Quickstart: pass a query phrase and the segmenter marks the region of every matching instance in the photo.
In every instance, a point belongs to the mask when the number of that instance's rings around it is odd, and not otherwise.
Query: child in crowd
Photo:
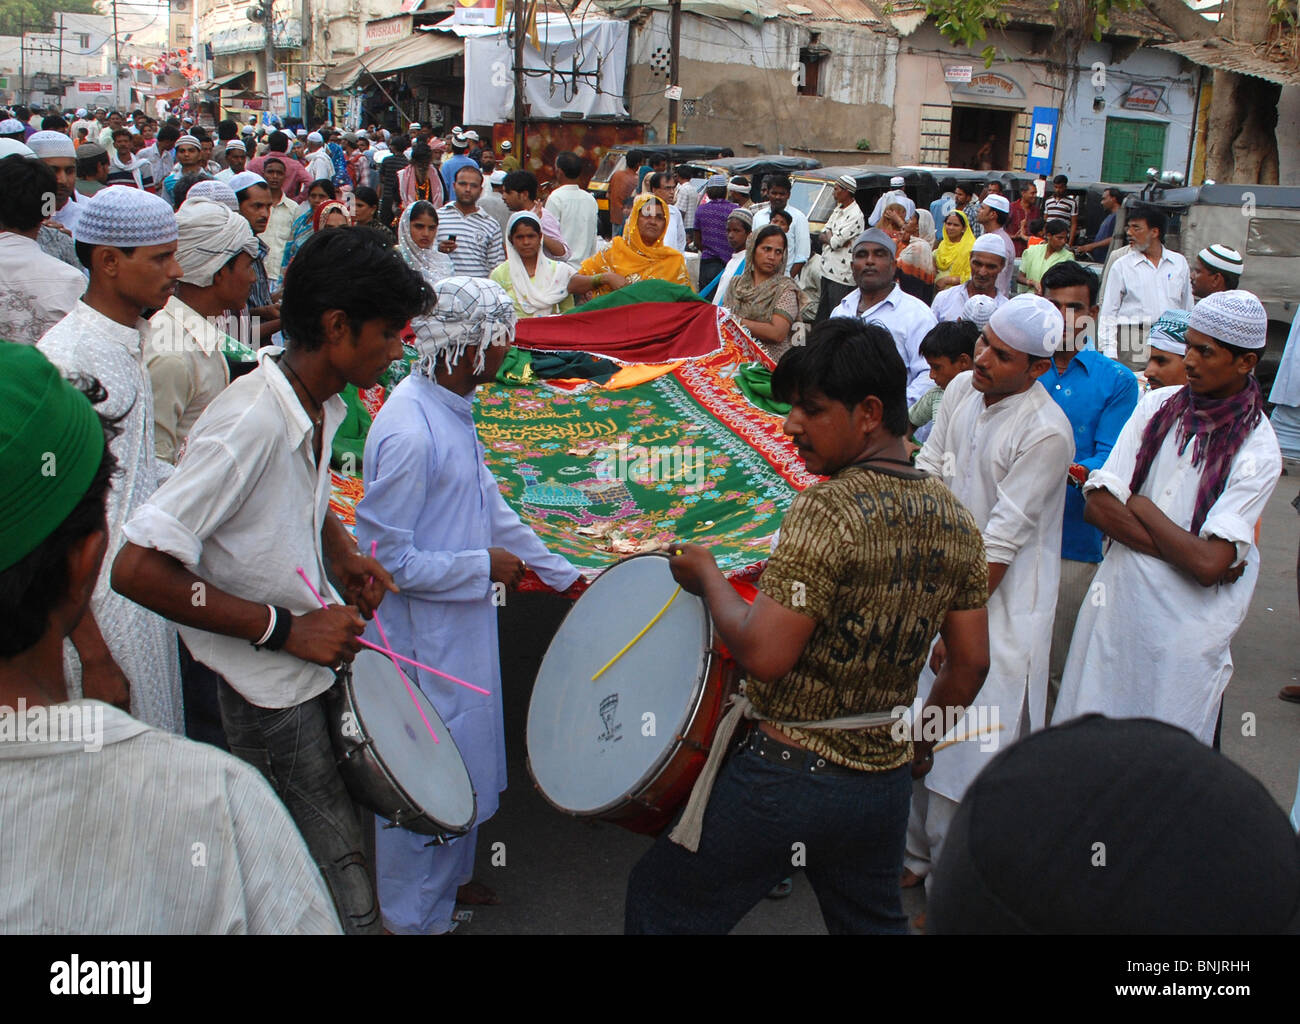
[[[917,441],[924,441],[937,414],[944,389],[959,373],[973,368],[974,346],[980,332],[978,327],[970,321],[960,320],[940,322],[922,340],[919,351],[930,367],[930,375],[935,385],[918,399],[909,409],[908,415]]]

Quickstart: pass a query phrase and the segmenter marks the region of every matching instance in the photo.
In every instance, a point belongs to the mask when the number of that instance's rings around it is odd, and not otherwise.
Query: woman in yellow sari
[[[942,238],[934,252],[936,275],[934,286],[936,291],[967,282],[971,276],[970,257],[975,238],[964,213],[954,210],[945,218],[942,229]]]
[[[662,243],[669,221],[662,200],[651,193],[644,193],[637,196],[621,237],[615,237],[607,249],[592,256],[582,263],[578,273],[598,278],[591,294],[596,297],[638,281],[654,279],[690,286],[684,258],[680,252]]]

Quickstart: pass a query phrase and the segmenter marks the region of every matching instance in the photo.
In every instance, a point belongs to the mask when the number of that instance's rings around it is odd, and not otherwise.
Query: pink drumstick
[[[374,644],[362,638],[358,638],[360,643],[364,646],[441,677],[485,695],[490,695],[490,691],[458,678],[450,675]],[[297,572],[309,588],[323,608],[328,607],[325,601],[307,577],[303,569],[299,567]]]

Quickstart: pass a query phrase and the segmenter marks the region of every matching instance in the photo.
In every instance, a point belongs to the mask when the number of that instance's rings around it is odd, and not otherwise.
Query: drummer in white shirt
[[[455,903],[492,904],[499,902],[490,888],[472,879],[479,825],[494,814],[506,782],[506,756],[496,613],[507,587],[515,587],[530,568],[553,589],[564,592],[577,581],[580,572],[561,556],[552,553],[507,504],[484,461],[472,414],[476,386],[493,380],[513,340],[516,314],[512,300],[496,282],[470,277],[450,277],[435,285],[436,305],[430,314],[412,320],[420,360],[383,405],[367,436],[362,466],[365,494],[357,508],[357,537],[364,550],[376,542],[378,558],[392,566],[400,592],[387,600],[383,620],[391,649],[491,692],[486,696],[420,670],[417,681],[437,710],[461,754],[477,795],[476,825],[468,834],[441,846],[430,846],[428,837],[398,828],[381,828],[376,837],[376,866],[385,928],[396,934],[441,934],[452,930]]]
[[[194,657],[217,673],[222,722],[231,750],[266,774],[297,824],[325,878],[347,934],[379,934],[381,928],[362,823],[339,775],[327,725],[326,695],[359,648],[364,621],[394,584],[384,567],[362,552],[329,507],[331,444],[347,410],[338,393],[348,384],[369,388],[401,352],[400,329],[432,300],[424,280],[370,232],[329,231],[311,237],[296,256],[286,284],[281,315],[289,348],[262,347],[256,369],[238,379],[212,401],[190,434],[185,456],[174,474],[129,521],[112,573],[116,591],[180,624],[181,635]],[[321,609],[312,588],[332,602]],[[343,597],[334,592],[329,576],[341,582]]]

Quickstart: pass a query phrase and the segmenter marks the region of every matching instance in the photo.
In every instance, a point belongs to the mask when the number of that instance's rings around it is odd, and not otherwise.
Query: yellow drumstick
[[[976,736],[951,739],[938,744],[932,750],[932,754],[946,748],[958,743],[976,739],[982,741],[990,737],[993,732],[1002,731],[1005,727],[1000,724],[991,729],[986,733],[982,733]]]
[[[675,589],[666,603],[645,626],[596,673],[591,677],[594,682],[644,636],[666,612],[681,591],[680,584]]]

